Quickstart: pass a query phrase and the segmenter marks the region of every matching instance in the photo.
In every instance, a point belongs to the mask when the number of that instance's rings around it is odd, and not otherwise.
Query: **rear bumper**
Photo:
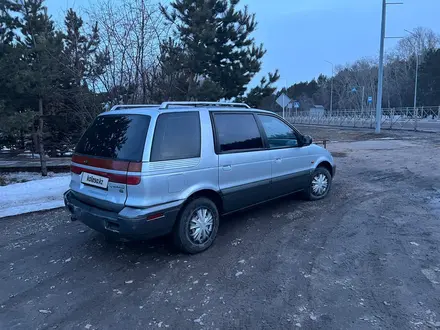
[[[169,203],[162,207],[154,207],[147,209],[138,209],[127,207],[118,213],[100,209],[84,203],[76,198],[70,189],[64,195],[64,203],[72,215],[72,220],[78,220],[95,230],[110,236],[118,236],[133,239],[147,239],[168,234],[172,231],[181,203],[177,202]],[[154,214],[154,220],[147,220]]]

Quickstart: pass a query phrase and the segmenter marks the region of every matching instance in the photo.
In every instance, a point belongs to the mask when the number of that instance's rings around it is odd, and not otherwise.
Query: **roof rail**
[[[110,111],[120,110],[124,109],[137,108],[159,108],[160,106],[161,105],[147,104],[134,104],[130,105],[118,104],[120,105],[116,105],[111,108]]]
[[[180,101],[176,101],[174,102],[164,102],[161,104],[159,109],[168,109],[170,105],[171,106],[190,106],[194,107],[201,106],[223,106],[230,107],[245,108],[249,109],[252,108],[248,105],[244,103],[240,103],[220,102],[206,102],[200,101],[202,102]]]

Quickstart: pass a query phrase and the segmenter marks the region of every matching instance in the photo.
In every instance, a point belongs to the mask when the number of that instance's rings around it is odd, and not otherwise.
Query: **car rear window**
[[[97,117],[91,126],[85,132],[76,147],[76,153],[98,157],[107,158],[130,161],[141,161],[145,142],[151,117],[144,115],[107,115]]]

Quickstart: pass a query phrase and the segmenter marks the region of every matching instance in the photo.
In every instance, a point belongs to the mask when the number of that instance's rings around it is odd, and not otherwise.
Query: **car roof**
[[[175,106],[164,109],[159,106],[155,107],[144,107],[140,106],[138,107],[133,107],[125,109],[118,109],[105,112],[100,114],[100,116],[112,115],[127,114],[139,114],[152,116],[156,116],[162,113],[178,112],[201,111],[229,112],[258,112],[263,113],[274,114],[274,112],[265,110],[249,108],[228,107],[212,106]]]

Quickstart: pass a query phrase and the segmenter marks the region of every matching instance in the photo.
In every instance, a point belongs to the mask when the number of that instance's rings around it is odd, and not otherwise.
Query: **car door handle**
[[[233,168],[232,167],[231,165],[226,165],[222,166],[222,169],[225,171],[229,171]]]
[[[280,158],[276,158],[275,161],[277,163],[281,163],[282,159]]]

